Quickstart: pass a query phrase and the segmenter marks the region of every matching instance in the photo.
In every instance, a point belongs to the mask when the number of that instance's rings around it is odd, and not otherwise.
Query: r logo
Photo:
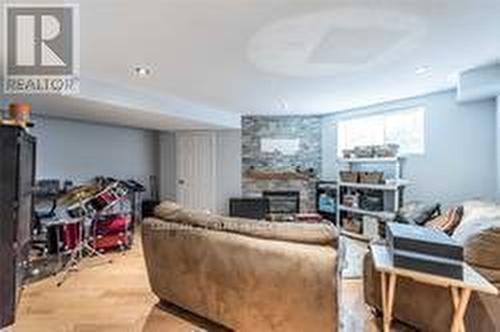
[[[73,74],[73,58],[74,54],[73,33],[73,8],[69,7],[7,7],[7,74],[13,76],[26,76],[30,75],[47,76],[61,76]]]

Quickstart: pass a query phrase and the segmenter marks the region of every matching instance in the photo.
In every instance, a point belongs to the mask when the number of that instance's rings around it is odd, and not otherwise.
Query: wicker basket
[[[342,182],[344,182],[355,183],[359,181],[359,174],[358,172],[346,171],[341,171],[340,174],[340,178]]]
[[[356,158],[373,158],[374,156],[374,150],[373,146],[359,146],[354,148],[354,153]]]
[[[384,144],[386,145],[382,145],[374,147],[374,149],[375,157],[384,158],[396,157],[398,154],[399,149],[399,145],[395,144]]]
[[[343,158],[346,159],[351,159],[356,157],[354,149],[346,149],[344,150],[343,151]]]
[[[359,175],[359,180],[361,183],[370,184],[379,184],[383,182],[384,178],[384,173],[382,172],[360,172]]]

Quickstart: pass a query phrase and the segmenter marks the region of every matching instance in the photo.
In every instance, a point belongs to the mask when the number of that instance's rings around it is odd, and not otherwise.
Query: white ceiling
[[[335,112],[454,87],[451,76],[459,72],[500,58],[500,0],[189,0],[83,0],[67,2],[80,4],[81,45],[80,49],[81,77],[114,86],[117,90],[145,92],[144,98],[152,94],[166,98],[176,98],[214,110],[239,114],[317,114]],[[78,116],[96,121],[109,116],[95,110],[96,98],[89,102],[83,97],[76,102],[84,106]],[[46,97],[44,103],[53,104],[46,109],[59,109],[57,114],[64,114],[68,97],[60,98]],[[152,75],[144,79],[133,76],[133,68],[137,65],[148,65],[152,70]],[[136,104],[128,110],[112,117],[125,123],[132,112],[149,111]],[[416,76],[415,69],[422,66],[430,67],[430,72]],[[103,92],[97,105],[109,102]],[[12,3],[29,3],[45,1],[1,1]],[[207,108],[206,117],[212,117]],[[150,126],[145,119],[143,126]]]

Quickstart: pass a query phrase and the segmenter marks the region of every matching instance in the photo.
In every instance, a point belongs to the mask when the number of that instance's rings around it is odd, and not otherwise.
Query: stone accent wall
[[[315,185],[321,170],[321,144],[322,122],[321,117],[317,116],[245,116],[242,120],[242,171],[243,175],[242,190],[244,196],[260,196],[264,190],[292,190],[301,192],[301,212],[315,211]],[[250,169],[261,171],[293,171],[298,167],[303,170],[312,168],[317,175],[308,180],[267,180],[250,178],[245,176],[246,171]],[[299,151],[294,155],[289,156],[278,153],[266,153],[261,151],[261,138],[286,139],[300,139]]]

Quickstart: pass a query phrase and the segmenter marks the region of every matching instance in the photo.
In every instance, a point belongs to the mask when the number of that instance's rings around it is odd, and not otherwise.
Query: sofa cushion
[[[494,227],[500,227],[500,205],[493,202],[481,201],[468,201],[463,203],[464,211],[462,219],[459,225],[453,233],[452,237],[461,244],[465,244],[467,240],[476,234]]]
[[[155,216],[165,221],[178,223],[220,231],[224,231],[266,239],[296,242],[310,244],[331,245],[336,247],[338,235],[336,228],[329,223],[312,224],[295,222],[291,223],[269,222],[261,220],[257,220],[242,218],[232,218],[215,215],[208,212],[186,209],[173,202],[165,201],[155,208]]]
[[[489,219],[469,222],[461,235],[460,242],[464,244],[464,248],[465,260],[476,268],[479,268],[484,276],[498,288],[500,287],[500,219]]]
[[[469,222],[476,221],[480,219],[493,219],[500,218],[500,204],[494,202],[479,200],[473,200],[469,201],[466,201],[461,204],[464,208],[464,213],[462,218],[461,225],[464,225]],[[459,226],[455,232],[460,232],[460,228],[463,226]]]

